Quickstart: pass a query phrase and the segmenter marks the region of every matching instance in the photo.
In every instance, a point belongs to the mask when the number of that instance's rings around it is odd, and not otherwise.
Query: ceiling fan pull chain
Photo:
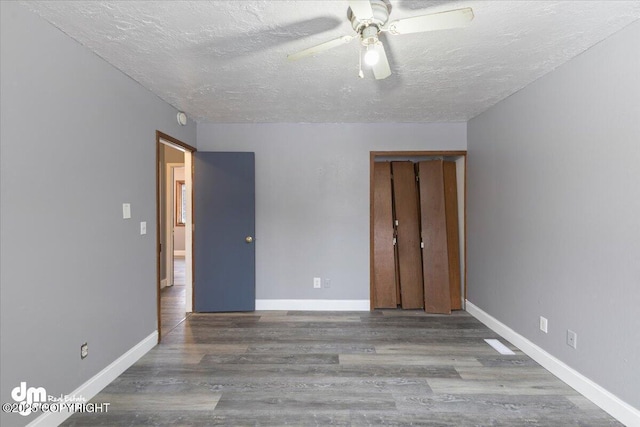
[[[362,55],[363,57],[362,50],[362,45],[360,42],[359,53],[359,74],[358,74],[361,79],[364,78],[364,74],[362,68]]]

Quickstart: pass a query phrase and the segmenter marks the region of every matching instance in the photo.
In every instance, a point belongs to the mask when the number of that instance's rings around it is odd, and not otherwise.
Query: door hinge
[[[396,219],[394,222],[394,224],[396,227],[399,226],[399,220]]]
[[[424,248],[424,243],[425,242],[421,241],[420,246],[423,250]]]
[[[393,245],[394,247],[397,243],[397,239],[395,236],[393,239]]]

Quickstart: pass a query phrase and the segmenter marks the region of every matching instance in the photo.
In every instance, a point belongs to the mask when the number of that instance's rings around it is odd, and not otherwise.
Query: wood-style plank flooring
[[[180,257],[174,257],[174,285],[163,288],[161,292],[161,331],[162,335],[166,335],[186,318],[185,307],[186,282],[185,277],[185,259]]]
[[[223,314],[193,314],[167,334],[161,343],[96,396],[92,401],[111,403],[108,413],[74,414],[64,426],[328,426],[616,426],[621,424],[544,369],[508,342],[500,340],[517,353],[511,356],[500,355],[483,340],[498,336],[465,312],[455,312],[450,316],[427,315],[420,311],[381,310],[372,312],[262,312]]]

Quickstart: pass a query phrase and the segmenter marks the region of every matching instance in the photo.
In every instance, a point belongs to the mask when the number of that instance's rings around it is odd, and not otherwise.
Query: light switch
[[[131,218],[131,208],[129,203],[123,203],[122,207],[123,209],[123,219],[127,219]]]
[[[140,221],[140,233],[141,235],[145,235],[146,233],[146,221],[142,221],[141,223]]]

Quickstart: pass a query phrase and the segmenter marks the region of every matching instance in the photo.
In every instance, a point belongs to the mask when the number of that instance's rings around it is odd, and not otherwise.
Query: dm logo
[[[22,410],[18,412],[24,416],[28,415],[32,412],[33,404],[36,403],[43,403],[47,401],[47,394],[45,388],[41,387],[31,387],[27,388],[26,382],[21,382],[19,386],[14,388],[11,392],[11,396],[17,403],[23,402],[27,404],[21,408]]]

